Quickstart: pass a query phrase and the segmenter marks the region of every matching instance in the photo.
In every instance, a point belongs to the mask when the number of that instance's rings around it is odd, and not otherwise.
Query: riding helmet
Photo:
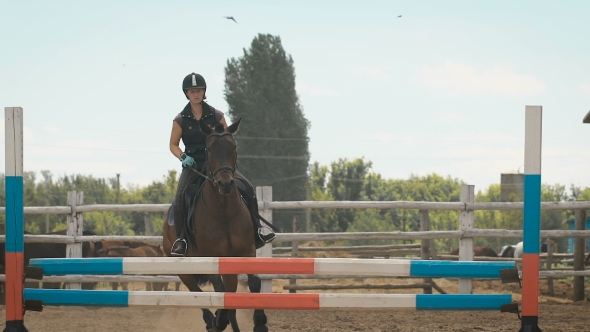
[[[182,89],[186,97],[186,89],[193,88],[202,88],[206,90],[207,86],[206,87],[206,82],[202,75],[193,72],[185,77],[183,81],[182,88]]]

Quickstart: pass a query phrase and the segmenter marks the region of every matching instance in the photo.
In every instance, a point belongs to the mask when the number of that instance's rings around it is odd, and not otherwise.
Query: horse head
[[[207,175],[221,195],[228,195],[232,193],[235,187],[235,174],[237,159],[237,143],[232,135],[238,130],[241,118],[226,129],[221,123],[212,128],[200,121],[200,130],[207,135],[206,144],[207,171]]]

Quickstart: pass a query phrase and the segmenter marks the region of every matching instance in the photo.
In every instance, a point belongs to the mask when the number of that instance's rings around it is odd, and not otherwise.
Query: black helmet
[[[197,74],[193,72],[185,77],[183,81],[182,88],[186,96],[186,94],[185,90],[191,88],[202,88],[206,90],[207,86],[206,87],[206,82],[202,75],[198,74]]]

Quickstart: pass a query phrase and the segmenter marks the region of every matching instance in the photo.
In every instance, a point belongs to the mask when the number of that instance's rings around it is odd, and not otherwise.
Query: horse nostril
[[[231,188],[232,186],[233,188],[234,182],[234,180],[230,180],[230,184],[229,182]]]

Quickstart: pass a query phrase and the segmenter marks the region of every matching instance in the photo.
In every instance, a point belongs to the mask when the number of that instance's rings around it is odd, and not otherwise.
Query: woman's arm
[[[173,121],[173,125],[170,138],[170,150],[175,157],[180,158],[182,151],[179,146],[179,144],[182,134],[182,129],[180,125],[175,121]]]

